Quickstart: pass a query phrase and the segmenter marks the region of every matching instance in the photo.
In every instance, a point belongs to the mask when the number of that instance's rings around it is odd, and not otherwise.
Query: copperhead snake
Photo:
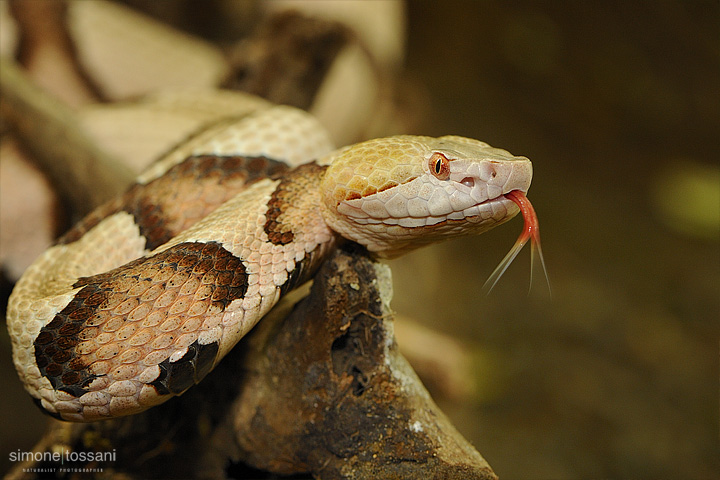
[[[202,379],[278,301],[282,295],[311,278],[321,262],[340,242],[356,242],[376,256],[389,258],[446,238],[481,233],[509,220],[522,210],[526,226],[517,243],[490,279],[492,286],[529,237],[539,247],[537,220],[526,194],[532,180],[532,162],[476,140],[455,136],[440,137],[400,136],[376,139],[334,150],[324,131],[310,114],[288,107],[272,106],[220,121],[194,134],[156,161],[124,195],[96,209],[36,260],[17,283],[8,303],[7,317],[15,367],[27,391],[43,410],[61,420],[85,422],[137,413],[180,394]]]

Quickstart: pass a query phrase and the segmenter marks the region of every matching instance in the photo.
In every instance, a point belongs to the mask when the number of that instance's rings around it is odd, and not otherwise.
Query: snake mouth
[[[453,222],[467,221],[472,222],[485,221],[493,218],[499,222],[508,217],[514,216],[517,212],[510,213],[516,207],[516,203],[509,196],[515,192],[519,192],[519,194],[524,196],[526,192],[522,190],[516,189],[482,201],[461,210],[454,211],[446,216],[446,220]]]
[[[473,224],[488,223],[498,224],[510,219],[516,214],[515,209],[516,205],[508,196],[510,192],[478,202],[461,209],[453,210],[448,213],[444,213],[434,215],[430,214],[416,217],[409,216],[397,217],[388,216],[383,218],[363,217],[353,217],[358,224],[396,226],[412,229],[424,227],[435,227],[447,224],[469,223]],[[521,190],[512,190],[519,192],[524,195]]]

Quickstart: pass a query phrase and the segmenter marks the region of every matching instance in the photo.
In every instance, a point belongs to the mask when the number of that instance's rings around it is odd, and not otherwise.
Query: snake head
[[[449,238],[481,233],[509,220],[519,212],[518,206],[504,195],[512,191],[528,192],[532,177],[532,164],[527,158],[515,156],[506,151],[476,140],[456,136],[432,137],[399,136],[372,140],[341,149],[324,160],[330,164],[322,180],[323,216],[330,227],[342,236],[361,244],[379,256],[391,258],[412,249]]]

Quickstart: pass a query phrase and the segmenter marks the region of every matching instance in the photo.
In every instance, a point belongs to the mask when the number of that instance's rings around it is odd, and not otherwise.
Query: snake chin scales
[[[124,195],[96,209],[40,256],[19,280],[9,300],[7,316],[15,366],[26,389],[44,411],[61,420],[87,422],[137,413],[182,393],[205,377],[231,348],[276,304],[282,295],[311,278],[328,253],[341,241],[357,242],[379,257],[394,257],[418,247],[447,238],[480,233],[508,220],[520,211],[505,195],[513,190],[528,191],[533,173],[530,161],[475,140],[453,136],[439,138],[404,136],[376,139],[333,151],[327,135],[312,116],[286,107],[271,107],[219,123],[194,135],[154,163]]]

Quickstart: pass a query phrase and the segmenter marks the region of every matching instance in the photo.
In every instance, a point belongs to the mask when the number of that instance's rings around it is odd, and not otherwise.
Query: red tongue
[[[544,274],[549,287],[549,281],[541,248],[539,232],[539,224],[537,216],[531,203],[524,193],[517,190],[513,190],[504,196],[517,204],[524,219],[524,227],[522,232],[511,249],[496,268],[485,283],[483,288],[489,293],[494,287],[500,278],[529,239],[531,240],[531,283],[532,281],[532,269],[536,252],[540,259]]]
[[[540,247],[539,224],[537,216],[531,203],[524,193],[518,190],[514,190],[504,195],[518,205],[519,208],[524,219],[524,228],[518,240],[524,244],[528,239],[532,239],[532,242],[537,244],[538,250]]]

